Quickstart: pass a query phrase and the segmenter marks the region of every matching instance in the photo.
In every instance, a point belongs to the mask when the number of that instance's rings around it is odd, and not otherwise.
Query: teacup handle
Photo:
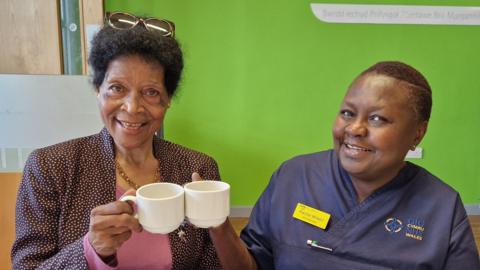
[[[130,195],[126,195],[128,196],[124,196],[120,198],[120,202],[121,201],[125,202],[130,201],[136,204],[136,196]],[[138,213],[135,213],[134,218],[138,219]]]

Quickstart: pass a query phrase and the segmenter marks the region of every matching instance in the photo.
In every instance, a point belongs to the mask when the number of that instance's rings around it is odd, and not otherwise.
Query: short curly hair
[[[150,31],[141,25],[138,25],[130,29],[121,30],[115,29],[109,26],[105,26],[94,36],[88,61],[93,71],[93,85],[98,88],[103,82],[108,67],[111,62],[121,56],[138,55],[148,62],[160,64],[164,68],[165,84],[169,97],[174,96],[178,86],[183,68],[183,55],[178,42],[173,37],[165,37],[156,31]]]
[[[426,78],[417,70],[411,66],[398,61],[383,61],[375,64],[364,71],[358,76],[360,77],[369,73],[379,74],[394,78],[405,83],[410,92],[411,99],[413,103],[413,109],[419,121],[428,121],[430,117],[432,105],[432,90]]]

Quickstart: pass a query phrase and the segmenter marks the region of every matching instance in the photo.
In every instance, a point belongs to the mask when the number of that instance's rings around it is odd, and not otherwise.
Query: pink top
[[[160,234],[154,234],[144,231],[140,233],[133,233],[129,240],[124,243],[117,252],[117,257],[118,265],[114,267],[105,264],[88,241],[88,233],[85,235],[83,243],[84,249],[84,254],[88,263],[89,269],[107,270],[112,269],[142,269],[163,270],[172,268],[172,255],[168,235]],[[116,196],[117,200],[123,195],[124,191],[118,186],[116,188]]]

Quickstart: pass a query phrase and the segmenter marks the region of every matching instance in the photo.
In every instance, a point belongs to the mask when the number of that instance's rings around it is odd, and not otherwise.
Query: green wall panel
[[[232,205],[252,205],[266,186],[271,174],[283,161],[297,155],[332,148],[331,127],[342,97],[353,78],[364,69],[379,60],[400,60],[412,65],[424,73],[432,85],[434,106],[428,133],[423,142],[424,159],[412,161],[423,166],[458,190],[465,203],[480,203],[480,144],[476,142],[480,129],[480,107],[477,103],[480,98],[480,26],[329,24],[317,20],[310,9],[311,1],[300,0],[190,1],[106,0],[106,11],[123,11],[170,19],[176,23],[177,35],[185,54],[185,71],[179,94],[166,118],[165,135],[167,139],[209,154],[218,161],[223,179],[232,184]],[[478,1],[355,1],[355,3],[445,5],[478,5]],[[346,3],[339,1],[330,1],[327,3]]]

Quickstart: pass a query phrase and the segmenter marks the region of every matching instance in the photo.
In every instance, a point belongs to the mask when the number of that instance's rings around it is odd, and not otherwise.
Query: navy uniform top
[[[361,269],[375,270],[380,269],[480,269],[480,263],[471,228],[465,210],[458,193],[424,169],[408,162],[393,180],[376,191],[362,202],[357,203],[357,195],[350,178],[346,171],[341,167],[334,151],[323,152],[300,156],[286,162],[274,173],[268,186],[254,207],[249,223],[242,232],[241,236],[261,269],[326,269],[330,270]],[[298,202],[331,214],[331,218],[325,230],[291,217]],[[332,251],[308,246],[306,240],[315,240],[317,244]]]

